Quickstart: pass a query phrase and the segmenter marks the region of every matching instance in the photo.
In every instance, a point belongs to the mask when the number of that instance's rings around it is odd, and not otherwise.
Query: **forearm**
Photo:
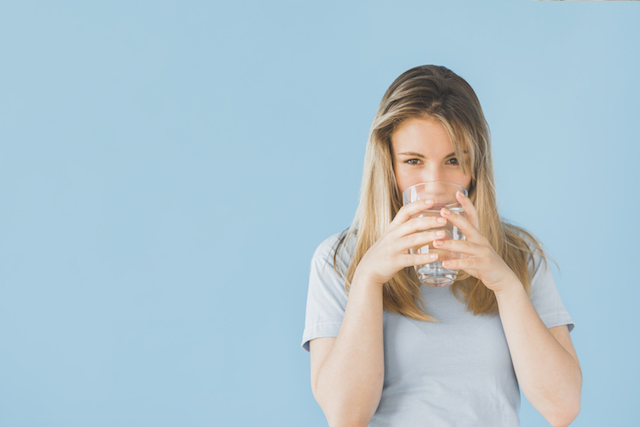
[[[514,367],[521,389],[531,404],[554,426],[570,424],[579,411],[582,377],[578,362],[555,338],[541,320],[520,282],[514,277],[509,285],[503,287],[504,291],[496,292],[500,315]]]
[[[356,276],[352,282],[349,297],[341,327],[330,353],[319,372],[316,391],[316,397],[331,426],[347,426],[367,425],[375,412],[380,400],[384,380],[383,307],[381,287],[368,283],[366,279]]]

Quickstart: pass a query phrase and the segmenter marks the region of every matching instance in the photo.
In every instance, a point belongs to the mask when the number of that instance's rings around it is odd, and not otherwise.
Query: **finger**
[[[472,242],[468,241],[457,240],[451,239],[444,239],[442,240],[436,240],[433,242],[433,246],[438,249],[464,254],[472,256],[477,256],[481,255],[481,250],[480,246]]]
[[[402,261],[403,265],[408,266],[412,266],[428,264],[434,262],[438,260],[438,254],[430,253],[428,254],[406,254],[402,256]]]
[[[456,194],[457,199],[460,203],[466,215],[468,220],[479,230],[480,229],[479,224],[479,216],[477,210],[469,198],[460,191],[459,190]]]
[[[418,200],[408,204],[400,208],[398,212],[392,221],[391,224],[395,226],[399,226],[407,221],[414,215],[433,206],[434,202],[433,200]]]
[[[442,216],[448,220],[454,225],[460,229],[460,230],[465,236],[467,240],[476,240],[483,237],[478,228],[473,225],[470,220],[458,214],[453,212],[446,208],[442,208],[440,212]]]
[[[412,248],[420,248],[426,246],[437,239],[442,239],[446,237],[446,230],[431,230],[433,231],[418,232],[408,235],[402,238],[403,251]]]
[[[441,228],[445,226],[448,220],[440,216],[433,216],[423,216],[415,218],[410,219],[400,226],[398,228],[396,231],[400,236],[406,236],[414,233],[428,230],[436,228]]]
[[[457,270],[475,270],[477,267],[477,258],[467,258],[465,259],[456,259],[443,261],[442,264],[444,268],[452,269]]]

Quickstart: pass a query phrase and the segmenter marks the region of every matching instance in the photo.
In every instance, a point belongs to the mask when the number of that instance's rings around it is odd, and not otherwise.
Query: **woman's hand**
[[[437,260],[437,254],[409,254],[409,248],[422,247],[438,238],[442,238],[445,234],[443,230],[419,232],[425,230],[442,227],[446,223],[446,219],[439,217],[426,217],[410,218],[415,215],[433,206],[433,200],[419,200],[403,206],[380,238],[370,247],[361,260],[354,275],[361,275],[367,277],[368,281],[372,281],[380,286],[389,281],[397,272],[406,267],[430,263]]]
[[[441,209],[441,215],[457,227],[465,236],[466,240],[456,240],[450,239],[433,241],[435,248],[463,254],[463,258],[444,261],[443,266],[450,269],[463,270],[472,276],[478,278],[488,288],[496,292],[502,291],[504,287],[514,283],[512,279],[516,277],[515,283],[519,283],[519,279],[504,261],[494,250],[489,242],[479,231],[479,220],[477,210],[468,198],[458,191],[456,196],[465,212],[467,218],[452,212],[445,208]]]

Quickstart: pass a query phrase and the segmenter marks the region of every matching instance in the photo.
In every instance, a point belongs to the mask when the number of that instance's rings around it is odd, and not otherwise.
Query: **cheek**
[[[400,170],[396,169],[395,175],[396,181],[397,184],[401,195],[406,188],[407,188],[412,185],[416,183],[411,181],[414,179],[405,172],[404,174],[402,170]]]
[[[471,183],[471,179],[470,175],[466,175],[462,180],[462,184],[461,184],[468,192],[470,189]]]
[[[470,175],[462,173],[461,169],[456,171],[451,171],[447,174],[441,177],[443,180],[448,181],[464,187],[468,192],[470,188],[471,179]]]

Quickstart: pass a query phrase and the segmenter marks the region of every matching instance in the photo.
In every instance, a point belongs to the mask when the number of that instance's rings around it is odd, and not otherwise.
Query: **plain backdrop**
[[[574,426],[634,426],[640,424],[638,346],[638,217],[640,61],[640,5],[635,2],[439,1],[276,2],[246,2],[2,2],[0,18],[0,426],[324,426],[325,419],[310,390],[308,354],[301,349],[310,259],[319,242],[350,225],[357,206],[366,138],[378,104],[386,88],[403,71],[421,64],[445,65],[466,79],[475,89],[491,126],[500,215],[536,234],[561,267],[553,273],[564,303],[577,325],[571,335],[584,373],[582,410]],[[522,426],[548,425],[523,398]]]

